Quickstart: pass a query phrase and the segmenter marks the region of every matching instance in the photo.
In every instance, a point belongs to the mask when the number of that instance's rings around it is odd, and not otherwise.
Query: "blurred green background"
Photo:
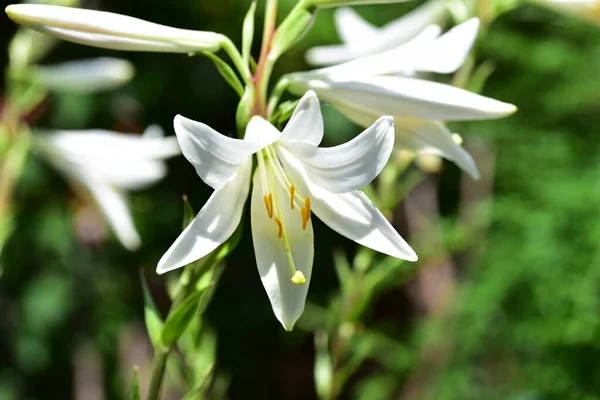
[[[405,283],[381,293],[368,309],[363,323],[383,336],[382,353],[364,362],[342,393],[343,398],[378,399],[600,399],[600,143],[598,133],[600,102],[600,29],[530,4],[499,17],[478,47],[478,61],[490,60],[496,68],[482,94],[517,105],[520,112],[504,120],[453,124],[484,173],[480,185],[463,176],[454,165],[444,163],[441,172],[429,175],[397,213],[397,226],[421,256],[419,268]],[[72,194],[63,178],[41,160],[31,156],[15,194],[18,228],[3,252],[0,264],[0,399],[124,399],[133,364],[140,364],[142,377],[151,358],[144,328],[139,268],[144,268],[160,310],[169,308],[163,278],[154,274],[156,262],[181,231],[182,195],[186,194],[197,212],[211,193],[182,156],[169,162],[169,176],[153,188],[131,195],[136,223],[143,240],[142,249],[131,254],[122,248],[100,220],[91,227],[81,225],[91,211]],[[63,42],[44,60],[44,64],[105,55],[130,59],[138,69],[134,80],[120,90],[92,96],[70,95],[50,96],[35,126],[69,129],[100,128],[141,132],[146,124],[158,123],[170,134],[176,113],[205,123],[222,133],[234,134],[237,97],[206,58],[181,55],[112,52]],[[287,334],[275,319],[256,270],[246,214],[244,237],[230,259],[205,317],[217,336],[217,368],[227,379],[229,398],[306,399],[315,398],[313,336],[299,328]],[[82,6],[121,13],[172,26],[221,32],[240,42],[241,23],[250,2],[239,0],[164,1],[160,0],[96,0]],[[339,288],[331,253],[340,248],[353,255],[356,246],[315,220],[315,262],[309,297],[310,304],[324,306]],[[330,10],[320,11],[310,33],[279,62],[275,73],[306,69],[302,53],[312,45],[338,42]],[[440,222],[435,224],[436,240],[421,236],[405,215],[429,202],[439,206]],[[379,26],[418,6],[418,2],[356,8],[366,18]],[[326,141],[334,145],[360,131],[325,105]],[[0,56],[6,65],[6,45],[17,27],[2,14],[0,26]],[[282,14],[293,6],[293,0],[281,1]],[[438,198],[420,199],[422,194],[436,193]]]

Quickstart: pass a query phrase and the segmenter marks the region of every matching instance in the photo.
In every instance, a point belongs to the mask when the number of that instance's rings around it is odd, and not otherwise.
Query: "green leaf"
[[[340,250],[334,250],[333,255],[334,265],[336,273],[340,282],[342,293],[348,293],[351,287],[352,283],[352,269],[345,254]]]
[[[140,275],[145,303],[144,310],[145,322],[149,337],[154,349],[164,349],[164,345],[162,341],[162,338],[164,326],[163,322],[157,309],[151,295],[145,278],[142,271],[140,271]]]
[[[272,51],[275,58],[279,57],[286,51],[305,34],[313,21],[314,13],[304,8],[297,8],[286,18],[277,30],[273,38]]]
[[[141,399],[138,374],[138,368],[136,365],[133,370],[133,376],[131,381],[129,390],[127,398],[129,400],[141,400]]]
[[[206,289],[207,289],[213,284],[210,282],[202,287],[199,287],[171,312],[167,318],[162,333],[162,342],[167,348],[173,345],[183,333],[198,309],[200,300]]]
[[[221,75],[226,81],[236,92],[241,98],[244,94],[244,87],[237,76],[232,68],[225,62],[220,58],[214,54],[209,52],[202,52],[202,54],[211,59],[214,63],[217,69]]]
[[[254,25],[256,6],[256,1],[253,1],[246,15],[243,23],[242,48],[242,58],[245,64],[249,64],[250,60],[250,53],[254,35]]]

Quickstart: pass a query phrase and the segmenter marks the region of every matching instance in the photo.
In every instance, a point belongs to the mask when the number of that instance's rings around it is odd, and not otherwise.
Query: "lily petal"
[[[233,178],[219,189],[215,191],[194,219],[181,234],[158,262],[157,273],[161,274],[182,267],[207,255],[228,239],[234,232],[239,224],[244,206],[249,192],[251,168],[252,164],[249,159],[240,165]]]
[[[134,225],[132,217],[125,194],[117,188],[109,184],[99,181],[87,179],[82,182],[88,189],[104,215],[116,236],[125,248],[132,250],[136,250],[141,244],[141,239]]]
[[[453,73],[464,63],[470,51],[477,36],[479,25],[479,18],[473,18],[454,27],[438,38],[419,48],[415,48],[411,53],[409,57],[409,63],[413,65],[415,70],[420,71],[443,73]]]
[[[353,9],[349,7],[342,7],[334,10],[334,24],[342,42],[349,44],[363,44],[374,39],[378,35],[380,28],[373,25],[368,22],[363,18]]]
[[[281,212],[279,217],[288,236],[290,247],[288,253],[285,246],[283,239],[278,236],[278,226],[274,219],[270,219],[263,198],[263,186],[257,170],[253,182],[251,210],[251,222],[256,261],[261,280],[269,298],[276,317],[287,331],[291,331],[304,309],[306,298],[311,277],[314,252],[314,240],[312,226],[310,219],[305,230],[302,230],[302,218],[299,210],[291,210],[288,203],[289,195],[287,189],[277,184],[273,194],[274,198],[287,199],[279,208]],[[294,284],[291,279],[293,275],[288,262],[288,254],[292,257],[296,269],[302,272],[306,280],[304,284]]]
[[[257,143],[245,140],[234,139],[223,135],[202,123],[177,115],[174,121],[174,126],[180,146],[184,155],[195,168],[201,179],[208,185],[217,190],[235,175],[240,165],[250,158],[252,154],[264,147]]]
[[[296,108],[292,116],[281,134],[278,140],[289,143],[307,143],[314,146],[318,146],[322,140],[324,129],[322,115],[318,98],[314,91],[307,91],[303,96]]]
[[[290,86],[290,91],[296,93],[311,89],[315,91],[320,99],[327,101],[334,106],[339,105],[343,107],[358,109],[364,112],[381,115],[398,115],[415,118],[442,120],[469,120],[498,118],[512,114],[517,109],[514,105],[495,100],[448,85],[414,78],[395,76],[377,76],[350,82],[337,82],[325,79],[295,79]]]
[[[315,184],[335,193],[352,191],[362,188],[374,179],[381,171],[390,157],[394,144],[394,121],[392,117],[385,116],[377,120],[374,124],[350,141],[338,146],[327,148],[320,148],[315,146],[303,144],[288,145],[289,147],[302,161],[309,179]]]
[[[27,27],[77,43],[117,50],[186,53],[202,50],[207,51],[216,51],[220,48],[221,36],[212,32],[204,32],[174,28],[123,15],[99,11],[49,5],[27,4],[16,4],[6,7],[6,12],[12,20]]]
[[[356,191],[345,193],[333,193],[311,182],[301,160],[283,148],[278,154],[287,172],[295,183],[304,185],[299,189],[311,196],[311,207],[315,215],[331,228],[342,235],[362,245],[391,256],[410,261],[416,261],[417,257],[415,253],[382,214],[362,192]]]
[[[480,175],[477,167],[474,161],[468,152],[453,140],[451,131],[440,121],[434,121],[420,120],[398,117],[396,120],[396,144],[399,149],[408,149],[420,154],[436,154],[456,163],[459,167],[465,171],[474,179],[479,179]]]

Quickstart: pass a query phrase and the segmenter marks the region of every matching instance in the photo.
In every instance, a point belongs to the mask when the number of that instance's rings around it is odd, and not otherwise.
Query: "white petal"
[[[145,137],[140,135],[119,133],[105,130],[49,130],[36,132],[36,139],[56,149],[61,153],[78,155],[83,159],[101,157],[116,160],[143,159],[162,159],[181,154],[181,150],[175,137]]]
[[[390,223],[363,193],[359,191],[347,193],[333,193],[322,190],[313,190],[312,206],[315,215],[331,228],[342,235],[364,246],[385,254],[398,258],[410,261],[417,261],[417,256],[413,250],[404,240]]]
[[[304,167],[309,179],[315,184],[325,188],[332,192],[348,192],[362,188],[374,179],[381,171],[390,157],[394,144],[394,122],[392,117],[386,116],[381,118],[355,138],[350,141],[338,146],[327,148],[319,148],[315,146],[303,144],[289,145],[289,149],[295,153],[305,165]]]
[[[416,261],[417,257],[413,250],[402,238],[388,221],[362,192],[356,191],[345,193],[333,193],[311,182],[308,178],[302,162],[288,152],[280,158],[292,180],[302,193],[307,193],[311,198],[311,206],[315,215],[334,230],[346,237],[362,245],[391,256],[410,261]]]
[[[245,203],[248,196],[252,162],[248,160],[241,164],[234,177],[220,189],[215,191],[194,219],[181,234],[158,262],[157,273],[161,274],[182,267],[207,255],[228,239],[234,232],[239,224]]]
[[[474,179],[479,179],[480,175],[476,165],[469,153],[453,140],[451,131],[440,121],[434,121],[418,120],[398,117],[395,122],[397,136],[396,137],[396,147],[400,149],[408,149],[421,154],[436,154],[456,163],[460,168],[464,170]]]
[[[102,182],[85,179],[84,185],[88,188],[97,204],[107,220],[113,231],[123,246],[130,250],[134,250],[140,247],[141,240],[135,228],[132,217],[125,194],[113,186]]]
[[[255,144],[261,149],[273,143],[279,139],[281,135],[281,132],[265,119],[259,116],[254,116],[247,125],[244,140]]]
[[[50,66],[42,66],[36,67],[34,73],[38,82],[50,90],[60,92],[70,92],[87,93],[114,89],[128,82],[134,76],[134,69],[132,64],[128,61],[112,58],[104,57],[88,60],[84,60],[72,61]]]
[[[13,21],[44,33],[52,34],[60,38],[77,43],[111,49],[122,50],[187,53],[201,50],[210,51],[215,51],[220,48],[221,36],[215,33],[179,29],[153,23],[127,16],[112,13],[74,8],[48,5],[24,4],[17,4],[6,7],[6,12]]]
[[[293,274],[290,268],[284,240],[278,237],[278,227],[275,221],[268,216],[263,196],[263,186],[257,170],[253,182],[251,210],[251,218],[252,232],[256,261],[261,280],[269,298],[275,315],[286,330],[291,331],[303,311],[311,277],[314,251],[314,242],[312,226],[310,220],[305,230],[301,228],[302,218],[299,208],[291,209],[289,203],[289,193],[286,188],[276,185],[276,192],[272,194],[275,202],[280,199],[279,208],[282,212],[278,214],[276,205],[275,213],[281,220],[289,238],[290,252],[297,270],[301,271],[306,279],[306,283],[299,285],[292,283],[291,279]]]
[[[249,159],[251,155],[263,147],[259,144],[244,140],[235,139],[222,135],[205,124],[177,115],[174,121],[174,126],[180,146],[184,155],[195,168],[198,174],[205,183],[216,190],[223,186],[236,172],[239,166],[244,162]]]
[[[319,101],[316,95],[313,91],[307,91],[304,95],[297,106],[291,118],[279,138],[279,140],[289,143],[307,143],[318,147],[322,139],[324,131],[323,121]]]
[[[447,13],[447,8],[443,1],[432,0],[425,3],[402,17],[392,21],[385,25],[381,30],[381,35],[397,45],[405,43],[417,37],[428,26],[442,23]]]
[[[342,42],[353,45],[363,45],[374,39],[379,34],[379,28],[369,23],[350,7],[342,7],[335,10],[334,15],[334,20],[335,26]]]
[[[366,113],[385,115],[397,115],[416,118],[443,120],[469,120],[499,118],[509,115],[516,111],[515,106],[460,89],[449,85],[406,77],[392,76],[378,76],[350,82],[336,82],[324,79],[294,80],[290,86],[290,91],[297,93],[309,89],[315,90],[320,99],[335,105],[362,110]]]
[[[343,44],[343,45],[316,46],[307,50],[305,54],[306,62],[310,65],[323,66],[343,63],[361,56],[363,53],[351,48],[347,45]]]
[[[437,39],[419,48],[412,52],[409,62],[413,64],[415,70],[442,73],[453,73],[463,64],[466,59],[477,36],[479,25],[479,18],[473,18],[463,23],[454,27]]]

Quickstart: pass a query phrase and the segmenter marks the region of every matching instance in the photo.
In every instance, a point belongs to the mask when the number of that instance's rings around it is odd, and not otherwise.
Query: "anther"
[[[267,195],[263,196],[264,200],[268,215],[269,219],[273,217],[273,201],[272,194],[270,193]]]
[[[305,284],[306,283],[306,279],[305,277],[301,271],[297,270],[291,279],[291,280],[294,284],[301,285]]]
[[[290,204],[292,211],[294,208],[294,202],[295,188],[292,184],[289,189],[290,193]]]
[[[281,238],[283,233],[283,225],[281,221],[278,216],[275,216],[274,220],[276,223],[278,227],[278,237]]]
[[[307,220],[310,219],[311,215],[311,201],[310,197],[306,197],[305,201],[306,213],[306,218]]]

